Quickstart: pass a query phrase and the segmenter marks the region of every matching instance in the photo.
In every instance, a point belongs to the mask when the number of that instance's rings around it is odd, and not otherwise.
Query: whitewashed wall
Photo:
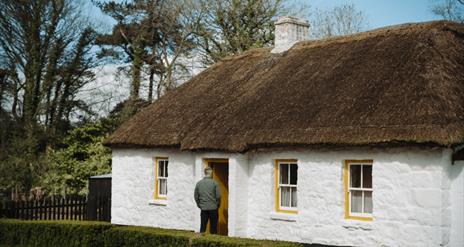
[[[449,176],[451,180],[451,222],[451,240],[452,246],[464,246],[464,161],[459,161],[454,164],[450,169]]]
[[[243,154],[209,153],[197,153],[147,149],[143,150],[113,149],[112,224],[138,225],[191,230],[198,231],[200,222],[199,211],[196,207],[193,198],[194,184],[202,177],[203,159],[212,158],[229,158],[229,235],[265,239],[277,239],[310,243],[337,245],[372,246],[463,246],[464,226],[464,205],[464,165],[450,165],[451,150],[433,149],[426,150],[399,148],[397,149],[364,149],[331,151],[255,152]],[[373,159],[373,187],[374,221],[368,222],[344,219],[343,159]],[[274,213],[274,159],[298,159],[298,204],[299,212],[296,216]],[[153,205],[153,169],[153,160],[154,156],[169,156],[168,205]]]
[[[193,197],[193,192],[195,184],[194,175],[194,155],[184,152],[171,152],[160,150],[146,150],[136,149],[132,150],[124,149],[113,149],[112,172],[112,217],[111,222],[115,224],[150,226],[190,230],[195,230],[195,222],[196,206]],[[157,156],[162,157],[169,157],[168,200],[166,200],[167,205],[156,205],[153,200],[154,186],[154,163],[153,158]]]
[[[451,164],[449,150],[394,149],[389,151],[377,150],[292,152],[279,152],[257,153],[250,157],[248,221],[248,236],[255,238],[278,239],[335,245],[372,246],[450,246],[450,172]],[[373,159],[373,190],[374,220],[370,222],[344,219],[344,202],[343,163],[344,159]],[[298,159],[298,206],[299,214],[291,217],[274,213],[274,170],[273,159]]]
[[[200,223],[200,212],[194,201],[194,193],[195,183],[203,178],[204,159],[229,159],[229,217],[228,226],[230,237],[240,234],[245,237],[246,227],[246,206],[247,200],[242,200],[240,204],[235,197],[246,198],[247,189],[246,182],[248,169],[245,155],[238,154],[212,153],[196,153],[157,149],[113,149],[112,160],[112,213],[111,222],[114,224],[148,226],[199,231]],[[169,157],[168,180],[168,200],[154,200],[154,157]]]

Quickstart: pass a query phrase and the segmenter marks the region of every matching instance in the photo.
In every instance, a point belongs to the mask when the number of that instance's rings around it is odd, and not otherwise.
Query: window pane
[[[292,193],[291,200],[291,207],[297,207],[297,189],[298,188],[295,187],[291,188]]]
[[[159,164],[158,167],[158,177],[164,177],[164,163],[163,161],[159,161],[158,164]]]
[[[363,169],[363,188],[372,188],[372,166],[370,165],[364,165],[362,169]]]
[[[288,179],[288,164],[280,164],[280,184],[288,184],[289,180]]]
[[[290,187],[281,187],[281,202],[281,206],[285,207],[289,207],[290,205]]]
[[[350,165],[350,186],[353,188],[360,188],[361,182],[361,165]]]
[[[168,161],[165,161],[165,177],[168,177]]]
[[[351,212],[356,213],[361,213],[362,211],[362,191],[351,191]]]
[[[364,213],[372,213],[373,209],[372,194],[372,192],[370,191],[365,191],[364,194]]]
[[[298,166],[295,164],[291,165],[290,166],[290,184],[295,185],[297,184],[297,172]]]
[[[159,194],[162,195],[167,195],[167,180],[165,179],[159,179]]]

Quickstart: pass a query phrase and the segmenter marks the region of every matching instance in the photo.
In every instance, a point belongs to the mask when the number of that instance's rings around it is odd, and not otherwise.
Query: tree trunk
[[[6,79],[6,73],[4,74],[0,74],[0,110],[2,109],[3,96],[5,91],[7,77]],[[0,70],[0,73],[4,71],[2,71]]]
[[[134,50],[134,58],[132,62],[132,82],[130,96],[131,99],[137,99],[139,98],[141,79],[141,69],[143,65],[143,61],[142,55],[143,57],[144,50],[140,41],[139,38],[135,41]]]
[[[149,87],[148,91],[149,89],[148,96],[148,101],[151,102],[153,101],[153,93],[154,81],[154,77],[155,71],[153,67],[151,67],[149,73]]]
[[[157,95],[157,99],[159,99],[161,97],[162,89],[162,85],[164,80],[163,75],[160,75],[159,84],[158,82],[157,88],[157,92],[156,90]]]

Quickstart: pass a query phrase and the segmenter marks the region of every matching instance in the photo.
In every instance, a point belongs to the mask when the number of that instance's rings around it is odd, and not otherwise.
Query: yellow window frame
[[[159,173],[158,175],[159,167],[159,161],[168,161],[168,165],[169,164],[169,160],[168,157],[155,157],[155,167],[154,165],[155,171],[155,186],[154,199],[157,200],[167,200],[167,196],[159,194]]]
[[[345,160],[344,163],[344,184],[345,204],[344,203],[345,211],[345,219],[359,220],[362,221],[373,221],[373,217],[371,216],[354,216],[350,214],[350,207],[349,186],[349,165],[353,163],[357,163],[355,164],[361,163],[373,165],[373,160]]]
[[[289,163],[293,163],[297,165],[298,165],[297,159],[276,159],[275,162],[275,207],[275,211],[280,213],[297,214],[298,214],[298,210],[294,210],[282,209],[280,207],[280,202],[279,183],[279,175],[280,173],[279,168],[279,164],[282,163],[288,162]]]

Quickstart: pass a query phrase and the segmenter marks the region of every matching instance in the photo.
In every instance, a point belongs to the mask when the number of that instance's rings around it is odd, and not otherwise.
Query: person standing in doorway
[[[200,232],[203,233],[205,232],[208,221],[210,222],[210,234],[217,234],[218,213],[218,209],[220,205],[221,194],[219,186],[217,182],[213,180],[212,175],[213,170],[209,166],[204,169],[204,178],[196,183],[194,193],[194,197],[197,207],[201,209],[201,221]]]

